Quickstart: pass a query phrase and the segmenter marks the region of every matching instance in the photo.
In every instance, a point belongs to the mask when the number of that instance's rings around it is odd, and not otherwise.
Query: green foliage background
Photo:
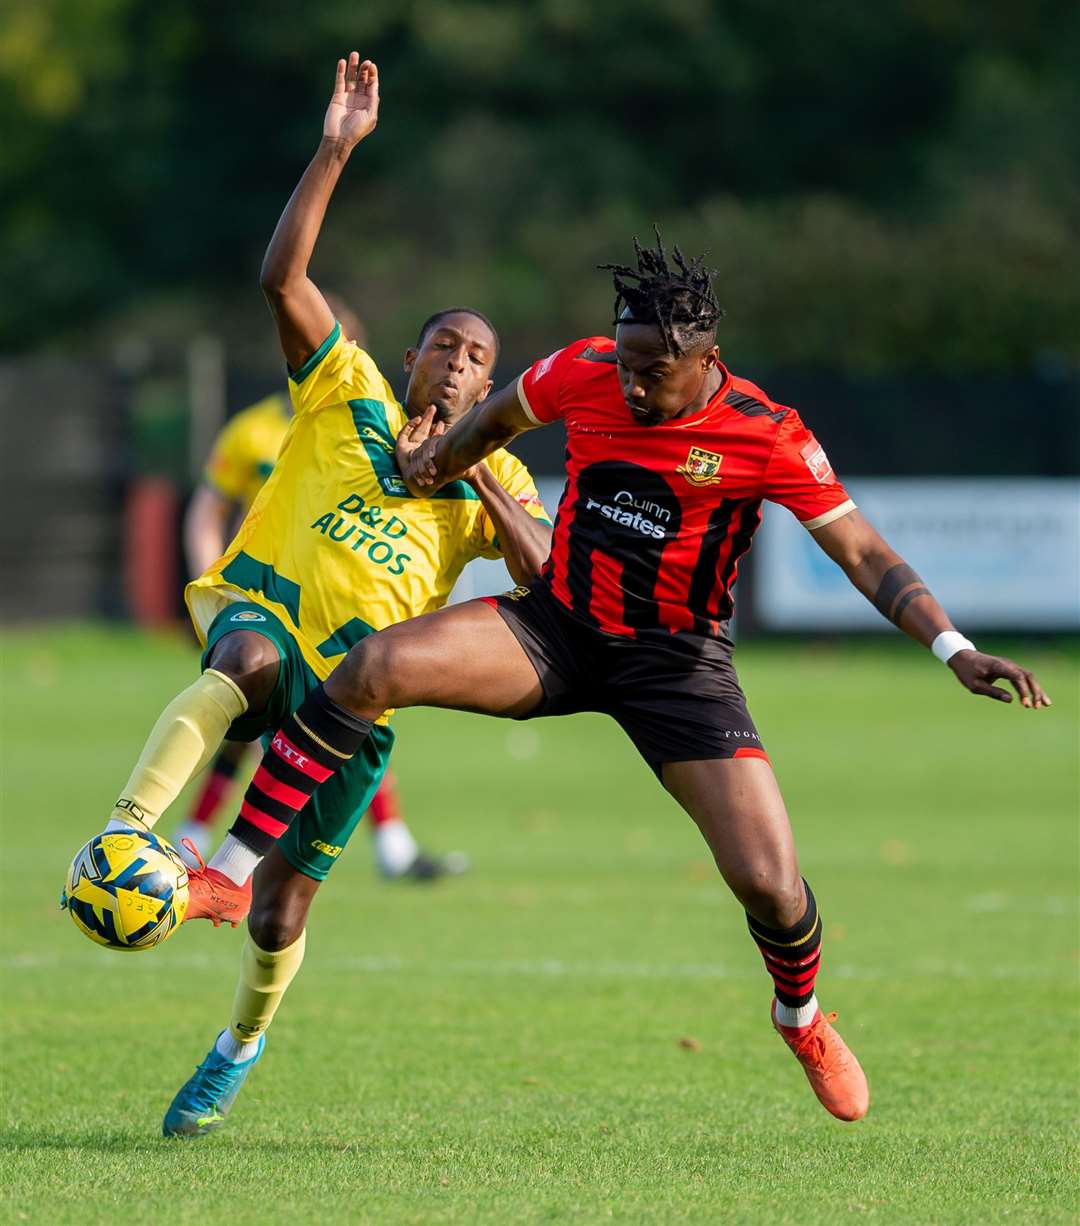
[[[87,323],[164,334],[214,325],[237,343],[250,331],[258,261],[275,219],[316,141],[337,55],[355,48],[379,61],[384,101],[378,130],[350,165],[319,253],[319,275],[355,299],[377,331],[398,334],[437,305],[466,299],[496,316],[512,352],[531,354],[608,320],[610,288],[594,264],[627,255],[630,236],[657,221],[689,249],[709,248],[729,314],[724,341],[746,361],[823,365],[863,375],[917,368],[1016,373],[1080,358],[1080,90],[1080,7],[1067,0],[881,0],[828,0],[808,6],[774,0],[535,0],[529,3],[328,0],[302,5],[193,0],[8,0],[0,30],[0,240],[3,260],[0,343],[8,351],[86,335]]]

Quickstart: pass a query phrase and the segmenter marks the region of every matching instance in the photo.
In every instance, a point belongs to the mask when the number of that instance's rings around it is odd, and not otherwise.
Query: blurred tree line
[[[357,152],[334,203],[314,271],[366,314],[376,343],[397,349],[431,308],[467,301],[494,316],[512,354],[525,359],[610,323],[611,283],[594,265],[623,258],[654,221],[692,253],[707,247],[728,315],[721,342],[736,363],[828,368],[861,377],[913,370],[1018,374],[1046,367],[1075,372],[1080,356],[1080,6],[1073,0],[826,0],[806,6],[780,0],[502,0],[317,0],[291,5],[227,0],[7,0],[0,33],[0,246],[3,252],[0,343],[8,353],[140,330],[158,338],[211,327],[241,349],[268,321],[257,313],[257,266],[279,211],[317,142],[337,56],[354,48],[380,63],[383,101],[379,129]]]

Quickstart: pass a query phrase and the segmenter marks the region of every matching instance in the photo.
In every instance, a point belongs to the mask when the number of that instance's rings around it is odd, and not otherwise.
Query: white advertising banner
[[[844,481],[860,510],[926,582],[961,630],[1080,630],[1080,480],[996,478],[946,479],[867,478]],[[762,628],[779,631],[888,630],[890,626],[856,590],[788,511],[767,503],[753,550],[755,614]]]

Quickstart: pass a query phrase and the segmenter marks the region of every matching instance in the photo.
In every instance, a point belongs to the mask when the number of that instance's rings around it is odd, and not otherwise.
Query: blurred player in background
[[[724,368],[715,342],[721,311],[703,261],[669,260],[658,237],[656,250],[635,249],[636,264],[614,267],[616,336],[583,338],[548,356],[441,436],[426,440],[399,460],[410,489],[438,498],[447,483],[522,432],[562,418],[567,427],[567,484],[559,506],[550,557],[540,577],[499,598],[474,600],[390,628],[361,642],[283,726],[262,763],[296,793],[299,814],[320,783],[280,752],[317,713],[329,729],[331,712],[348,730],[326,747],[343,762],[365,746],[356,721],[375,720],[385,707],[428,705],[520,718],[600,710],[618,721],[663,785],[698,825],[726,882],[741,903],[773,984],[772,1023],[798,1060],[822,1106],[841,1120],[859,1120],[868,1110],[870,1089],[856,1059],[817,1004],[815,985],[821,954],[822,925],[813,893],[801,874],[785,804],[733,668],[729,627],[738,562],[750,546],[764,498],[787,507],[881,614],[945,662],[968,691],[1007,702],[1012,696],[992,682],[1006,678],[1029,710],[1050,705],[1035,677],[1014,662],[979,652],[956,630],[920,578],[856,510],[819,443],[794,411]],[[257,841],[240,823],[233,829],[241,839]]]
[[[379,87],[374,67],[354,54],[340,62],[318,149],[281,216],[264,258],[261,279],[287,363],[294,416],[273,470],[225,554],[186,589],[187,604],[205,650],[201,677],[165,707],[110,817],[108,829],[151,828],[189,779],[213,757],[225,737],[249,741],[276,729],[359,638],[444,604],[465,565],[475,557],[503,558],[513,581],[524,584],[537,574],[550,549],[551,525],[528,470],[506,451],[496,452],[432,498],[411,495],[396,460],[467,413],[489,393],[500,342],[493,326],[479,311],[463,306],[439,311],[424,321],[403,362],[409,378],[403,407],[369,355],[349,340],[307,271],[331,194],[353,149],[376,125]],[[345,847],[383,776],[394,740],[385,710],[371,726],[328,706],[277,747],[301,771],[333,782],[287,835],[285,821],[299,795],[275,764],[257,770],[239,823],[246,840],[230,832],[206,869],[190,872],[188,917],[235,923],[251,910],[232,1015],[205,1058],[172,1101],[162,1128],[167,1136],[198,1136],[219,1126],[264,1045],[266,1029],[304,957],[306,919],[312,900]],[[346,762],[334,745],[350,733],[366,747]],[[250,874],[265,854],[252,889]]]
[[[214,443],[202,481],[190,500],[183,527],[185,552],[190,576],[200,576],[224,553],[227,544],[270,475],[294,413],[287,391],[276,392],[239,412],[227,423]],[[460,851],[441,857],[422,851],[401,814],[395,778],[388,767],[369,810],[376,862],[380,873],[386,878],[431,881],[449,873],[454,875],[467,869],[468,860]],[[188,817],[180,824],[172,836],[182,857],[194,869],[199,862],[183,843],[188,839],[202,856],[208,853],[213,827],[232,791],[236,775],[249,750],[248,743],[226,741],[209,767]],[[326,300],[342,327],[343,335],[364,348],[367,333],[361,320],[340,297],[327,293]]]

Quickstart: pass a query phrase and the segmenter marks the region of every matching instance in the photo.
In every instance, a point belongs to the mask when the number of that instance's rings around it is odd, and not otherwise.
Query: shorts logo
[[[343,846],[338,846],[330,845],[318,839],[311,841],[310,846],[331,858],[335,858],[343,851]]]
[[[229,620],[232,622],[264,622],[268,619],[263,614],[250,610],[243,610],[232,615]]]
[[[722,455],[691,445],[685,463],[677,467],[676,472],[684,477],[689,484],[696,486],[706,486],[719,483],[721,479],[717,474],[722,461]]]
[[[509,600],[519,600],[530,594],[530,588],[523,585],[519,585],[509,592],[505,594]]]
[[[800,453],[815,480],[821,484],[831,484],[835,482],[835,475],[825,452],[820,443],[811,435],[809,442],[802,447]]]

